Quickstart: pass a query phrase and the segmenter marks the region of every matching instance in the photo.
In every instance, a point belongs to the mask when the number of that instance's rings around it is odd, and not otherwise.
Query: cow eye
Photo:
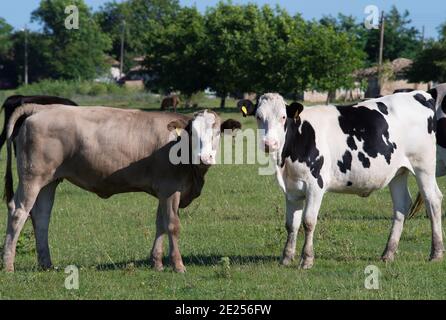
[[[282,116],[282,120],[286,120],[286,116]]]
[[[259,116],[256,117],[258,121],[261,121],[261,117]]]

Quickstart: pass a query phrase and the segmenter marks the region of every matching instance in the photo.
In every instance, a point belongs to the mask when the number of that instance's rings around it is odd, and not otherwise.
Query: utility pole
[[[422,29],[422,36],[421,38],[422,46],[423,51],[425,47],[425,27],[423,24]]]
[[[24,33],[24,84],[27,85],[28,85],[28,32],[27,27],[25,24]]]
[[[378,72],[378,78],[379,94],[381,94],[382,80],[382,73],[383,57],[384,41],[385,21],[385,17],[384,12],[383,10],[381,14],[380,31],[380,42],[379,53]]]
[[[120,78],[124,77],[123,76],[124,55],[125,43],[125,36],[126,24],[125,20],[122,21],[121,32],[121,43],[120,62]]]

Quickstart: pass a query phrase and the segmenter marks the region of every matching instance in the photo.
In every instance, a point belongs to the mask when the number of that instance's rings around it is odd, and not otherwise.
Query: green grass
[[[332,194],[327,194],[324,199],[315,235],[316,260],[313,269],[306,271],[297,268],[297,262],[290,267],[281,267],[279,261],[286,236],[284,225],[284,200],[273,176],[258,176],[256,165],[214,166],[208,173],[202,195],[180,214],[182,226],[180,247],[187,269],[187,274],[175,274],[170,267],[163,272],[155,272],[145,264],[154,238],[156,199],[143,194],[127,194],[115,196],[108,200],[103,200],[66,182],[62,183],[58,190],[50,228],[50,243],[55,270],[44,272],[37,270],[31,222],[27,222],[19,247],[16,262],[17,273],[7,274],[0,270],[0,299],[324,299],[442,299],[446,297],[446,262],[432,263],[427,262],[430,246],[430,222],[422,215],[406,223],[396,261],[386,265],[378,260],[385,246],[391,223],[391,202],[389,192],[385,190],[372,194],[369,198]],[[380,290],[365,290],[364,285],[364,269],[372,263],[381,269]],[[70,292],[64,288],[65,277],[64,268],[72,264],[80,267],[80,290]],[[103,104],[123,106],[125,101],[93,98],[81,98],[81,104]],[[129,106],[140,108],[157,108],[157,102],[136,98]],[[0,212],[0,236],[5,234],[6,211],[6,205]],[[3,176],[5,154],[3,150],[1,157],[0,176]],[[242,119],[244,127],[253,127],[255,121]],[[303,233],[298,236],[298,253],[303,243]],[[202,101],[201,105],[218,105],[218,101]],[[446,182],[440,178],[440,188],[446,191]],[[222,113],[223,117],[241,117],[232,113]],[[412,194],[417,191],[411,179]]]

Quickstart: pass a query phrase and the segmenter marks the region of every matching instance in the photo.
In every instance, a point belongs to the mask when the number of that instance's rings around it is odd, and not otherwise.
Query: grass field
[[[313,269],[305,271],[297,268],[297,261],[290,267],[281,267],[279,262],[286,236],[284,225],[284,200],[273,176],[258,176],[256,164],[212,167],[208,174],[202,196],[181,212],[182,231],[180,245],[187,270],[187,274],[175,274],[169,267],[163,272],[155,272],[145,264],[154,238],[156,199],[143,194],[125,194],[103,200],[65,182],[59,186],[50,229],[50,244],[55,270],[44,272],[37,270],[31,222],[27,223],[20,241],[16,262],[17,273],[7,274],[0,270],[0,299],[291,299],[444,299],[446,295],[446,262],[432,263],[427,262],[430,248],[430,222],[422,215],[406,223],[396,261],[387,265],[378,260],[385,246],[391,223],[391,200],[387,190],[375,193],[368,198],[344,195],[326,194],[315,235],[316,260]],[[70,264],[80,267],[80,289],[68,291],[64,286],[65,277],[64,268]],[[380,290],[364,289],[365,267],[372,264],[380,268]],[[125,99],[76,97],[83,104],[126,106]],[[156,99],[146,102],[143,95],[129,105],[138,108],[154,108],[158,105]],[[0,212],[0,233],[2,242],[5,231],[6,211],[5,205]],[[4,174],[5,154],[3,149],[0,164],[0,176]],[[203,101],[201,105],[217,106],[218,100]],[[253,127],[255,121],[242,119],[244,127]],[[298,236],[298,252],[303,244],[303,233]],[[222,112],[223,117],[239,117],[236,113]],[[220,263],[222,257],[229,257],[229,265]],[[446,182],[440,178],[441,190],[446,191]],[[417,191],[411,179],[412,195]]]

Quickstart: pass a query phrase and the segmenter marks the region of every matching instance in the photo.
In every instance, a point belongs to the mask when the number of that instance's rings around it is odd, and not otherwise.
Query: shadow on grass
[[[183,256],[183,261],[186,266],[190,265],[201,266],[211,266],[218,265],[220,262],[222,257],[229,257],[231,264],[236,265],[259,264],[273,262],[279,262],[279,256],[234,256],[212,255],[191,255],[189,256]],[[96,267],[97,270],[116,270],[127,269],[131,265],[135,268],[148,268],[151,266],[148,259],[141,260],[135,260],[123,261],[115,263],[98,264]],[[166,267],[169,263],[169,258],[164,258],[163,263]]]

